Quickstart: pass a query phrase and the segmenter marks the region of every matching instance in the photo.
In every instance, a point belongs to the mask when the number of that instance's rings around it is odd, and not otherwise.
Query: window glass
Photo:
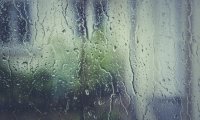
[[[200,97],[199,92],[200,72],[200,21],[200,1],[198,0],[89,0],[0,0],[0,120],[110,120],[200,120]]]

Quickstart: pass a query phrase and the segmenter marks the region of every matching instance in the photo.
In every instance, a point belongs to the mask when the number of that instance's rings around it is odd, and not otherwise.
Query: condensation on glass
[[[71,120],[177,120],[200,120],[200,55],[200,21],[200,1],[198,0],[0,0],[0,119],[3,120]]]

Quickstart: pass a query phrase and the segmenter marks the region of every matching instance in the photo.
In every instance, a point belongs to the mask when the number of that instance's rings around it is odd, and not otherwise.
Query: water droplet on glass
[[[86,89],[85,91],[86,95],[89,95],[89,90]]]

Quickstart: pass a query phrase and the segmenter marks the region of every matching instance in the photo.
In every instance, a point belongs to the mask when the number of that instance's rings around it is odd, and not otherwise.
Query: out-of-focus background
[[[4,120],[111,120],[200,120],[200,50],[200,0],[0,0],[0,119]]]

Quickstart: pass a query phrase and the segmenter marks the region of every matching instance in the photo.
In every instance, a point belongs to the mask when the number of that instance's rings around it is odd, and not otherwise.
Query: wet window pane
[[[199,0],[100,0],[0,0],[0,120],[110,120],[200,120],[200,115],[199,104],[200,106],[199,86],[200,76],[199,72],[200,62],[199,51],[200,39],[200,15]]]
[[[14,43],[12,44],[19,43],[30,41],[30,32],[29,28],[30,25],[29,20],[31,20],[30,15],[29,7],[29,3],[27,1],[21,2],[23,1],[15,1],[17,2],[9,1],[2,1],[1,4],[0,21],[1,21],[0,25],[1,27],[1,31],[0,38],[1,42],[6,43]]]

